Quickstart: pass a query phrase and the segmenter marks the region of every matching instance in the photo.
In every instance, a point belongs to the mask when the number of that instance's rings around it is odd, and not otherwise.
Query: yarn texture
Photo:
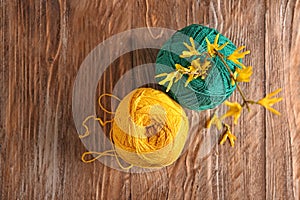
[[[181,105],[186,108],[200,111],[215,108],[226,100],[232,94],[236,87],[237,86],[231,84],[230,74],[220,59],[217,56],[210,59],[213,64],[209,70],[206,78],[204,79],[199,78],[192,80],[185,88],[185,83],[188,77],[185,75],[176,83],[174,83],[168,94]],[[156,75],[164,73],[169,73],[175,70],[175,64],[179,64],[185,67],[190,66],[191,62],[195,57],[187,58],[180,58],[179,56],[186,48],[183,44],[183,42],[189,43],[190,36],[194,39],[197,49],[200,53],[207,52],[207,44],[205,38],[207,37],[210,42],[213,43],[215,38],[218,33],[215,29],[196,24],[192,24],[176,32],[163,46],[159,52],[156,61]],[[220,50],[220,54],[229,55],[236,49],[236,46],[226,37],[220,34],[219,40],[219,44],[223,44],[229,42],[224,49]],[[227,64],[234,73],[235,70],[234,63],[228,61]],[[157,78],[158,83],[164,78]]]
[[[149,88],[139,88],[128,94],[120,103],[116,111],[112,126],[111,138],[113,142],[116,153],[119,156],[125,161],[135,166],[146,168],[156,168],[171,165],[180,155],[186,142],[189,126],[187,117],[181,106],[179,105],[163,92]]]

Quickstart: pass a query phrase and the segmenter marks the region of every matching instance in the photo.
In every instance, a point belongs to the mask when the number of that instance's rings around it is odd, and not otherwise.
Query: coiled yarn
[[[237,86],[231,84],[230,74],[218,56],[211,58],[213,64],[209,71],[207,76],[204,80],[199,77],[190,82],[187,87],[184,86],[188,76],[185,74],[181,80],[174,84],[168,94],[181,105],[186,108],[193,110],[203,110],[215,108],[226,100],[232,94],[236,87]],[[207,37],[210,42],[213,43],[215,38],[218,33],[215,29],[210,28],[197,24],[193,24],[178,31],[165,43],[159,52],[156,61],[156,75],[164,73],[169,73],[175,70],[175,64],[179,64],[185,67],[190,66],[193,58],[180,58],[179,56],[183,50],[187,50],[183,43],[184,42],[189,43],[189,38],[192,37],[195,41],[197,50],[201,53],[207,52],[207,44],[205,38]],[[218,43],[221,45],[229,41],[229,44],[219,52],[228,57],[237,47],[226,37],[220,34]],[[227,62],[228,65],[233,72],[235,71],[234,63]],[[158,83],[164,78],[157,78]]]

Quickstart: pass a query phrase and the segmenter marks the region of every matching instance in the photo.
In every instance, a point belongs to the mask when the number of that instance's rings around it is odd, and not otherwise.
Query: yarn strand
[[[126,167],[122,165],[117,154],[116,155],[116,151],[113,145],[112,146],[113,150],[109,150],[102,152],[92,151],[88,151],[83,153],[81,158],[82,162],[87,163],[91,163],[104,156],[110,156],[115,157],[118,164],[121,169],[127,170],[133,167],[133,165],[130,165]],[[105,121],[104,121],[100,118],[93,115],[86,117],[82,124],[82,125],[86,130],[84,134],[79,136],[80,138],[84,138],[90,135],[89,129],[87,125],[86,126],[87,121],[93,118],[96,121],[100,121],[98,122],[102,125],[100,126],[105,126],[106,124],[114,122],[113,121],[113,119]],[[121,101],[118,97],[112,94],[104,93],[98,99],[98,104],[101,109],[106,113],[111,114],[115,114],[115,112],[113,111],[109,111],[102,105],[101,100],[103,97],[108,96],[113,98],[119,101]],[[86,159],[85,157],[89,155],[98,155],[90,159]],[[112,128],[110,131],[110,139],[112,142],[112,137],[111,132],[112,134]]]
[[[85,129],[85,133],[79,136],[81,139],[86,137],[89,136],[90,133],[89,132],[88,126],[86,125],[87,121],[91,119],[92,118],[96,121],[100,121],[98,122],[102,125],[100,126],[105,126],[106,124],[114,122],[113,121],[113,119],[105,121],[104,121],[100,118],[99,118],[94,115],[89,115],[91,116],[86,117],[82,123],[82,125]],[[115,112],[113,111],[109,111],[102,105],[101,100],[103,97],[108,96],[113,98],[119,101],[120,103],[121,99],[116,96],[112,94],[107,93],[103,93],[98,99],[98,104],[101,109],[105,112],[109,114],[115,114]]]
[[[116,96],[112,94],[105,93],[101,95],[98,99],[98,104],[100,108],[104,111],[109,114],[115,114],[115,112],[113,111],[109,111],[102,105],[101,100],[104,96],[108,96],[113,98],[119,101],[120,103],[121,99]]]
[[[105,126],[106,124],[114,122],[113,121],[113,119],[105,121],[104,121],[100,118],[95,117],[97,116],[92,115],[87,117],[86,117],[84,121],[83,120],[82,125],[85,129],[86,130],[84,134],[80,135],[79,138],[81,138],[81,139],[86,137],[90,135],[89,129],[87,125],[86,126],[87,121],[91,119],[92,118],[96,121],[100,121],[98,122],[102,125],[100,126]]]
[[[130,165],[126,167],[122,165],[117,154],[115,149],[113,145],[112,146],[113,150],[107,150],[103,152],[92,151],[88,151],[83,153],[81,159],[84,163],[91,163],[104,156],[108,156],[115,157],[118,164],[121,169],[127,170],[133,167],[133,165]],[[93,159],[86,159],[84,158],[88,155],[94,155],[96,154],[98,156],[91,158]],[[112,128],[110,131],[110,139],[112,142]]]

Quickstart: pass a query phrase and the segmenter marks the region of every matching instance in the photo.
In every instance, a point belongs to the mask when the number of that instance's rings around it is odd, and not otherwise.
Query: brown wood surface
[[[0,0],[0,39],[1,86],[0,101],[1,105],[0,116],[0,199],[170,199],[300,199],[300,85],[300,1],[294,0],[213,1],[170,0],[162,1],[138,0],[53,0],[49,1],[27,0]],[[252,52],[243,62],[253,66],[254,72],[253,81],[249,84],[243,84],[242,88],[253,98],[258,99],[281,86],[284,100],[274,107],[282,112],[281,117],[275,116],[261,108],[255,107],[250,114],[242,115],[240,122],[233,130],[238,137],[235,148],[231,148],[227,142],[224,146],[217,145],[204,157],[199,156],[199,146],[207,131],[203,127],[204,123],[198,124],[198,134],[187,150],[174,165],[150,173],[125,173],[110,168],[99,162],[84,164],[79,160],[85,148],[78,136],[72,116],[72,88],[81,63],[91,50],[104,40],[115,34],[138,27],[163,27],[177,30],[193,23],[200,23],[216,28],[238,45],[246,45]],[[128,70],[138,65],[154,61],[157,51],[149,50],[140,50],[128,53],[120,57],[114,64],[118,66],[107,71],[104,80],[97,87],[107,92],[112,91],[112,83]],[[189,112],[190,117],[204,119],[208,118],[211,112]],[[230,99],[241,99],[235,94]],[[134,41],[129,41],[128,45],[134,45]],[[216,130],[209,134],[219,134]]]

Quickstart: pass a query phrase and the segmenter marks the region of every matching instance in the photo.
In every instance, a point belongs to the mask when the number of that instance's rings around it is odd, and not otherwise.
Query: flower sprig
[[[229,42],[227,42],[223,44],[220,47],[218,43],[220,33],[219,35],[218,33],[214,40],[214,42],[215,43],[211,44],[207,37],[205,38],[207,43],[207,51],[211,57],[215,57],[216,56],[218,51],[222,50],[226,45],[228,45]]]
[[[223,121],[227,118],[232,116],[236,125],[244,107],[246,106],[249,112],[250,110],[250,105],[256,104],[262,106],[276,115],[280,115],[280,112],[271,107],[276,103],[280,102],[282,99],[281,97],[277,98],[272,97],[281,92],[281,88],[274,91],[268,94],[263,98],[257,101],[251,100],[248,99],[240,87],[238,83],[241,82],[250,82],[250,79],[253,73],[252,66],[246,67],[240,60],[246,55],[250,53],[250,51],[240,52],[246,47],[244,46],[238,47],[233,53],[227,56],[224,55],[219,51],[227,45],[226,43],[219,47],[218,40],[218,34],[215,39],[213,46],[206,37],[207,45],[207,49],[208,53],[212,56],[218,56],[230,74],[231,80],[231,84],[236,86],[238,91],[243,99],[243,103],[225,101],[224,104],[229,107],[226,113],[220,117],[215,113],[212,118],[208,120],[206,127],[209,128],[213,125],[215,125],[219,131],[220,130],[225,127],[225,131],[221,140],[219,144],[224,144],[227,139],[230,141],[231,146],[234,146],[234,142],[237,138],[233,134],[231,131],[231,127]],[[234,73],[230,68],[227,63],[226,60],[236,64]]]
[[[196,48],[195,45],[194,41],[192,37],[190,37],[190,41],[191,45],[189,45],[185,42],[183,43],[184,45],[189,51],[182,51],[182,54],[178,57],[183,58],[188,58],[188,57],[200,55],[200,54]]]
[[[210,128],[213,124],[214,125],[216,126],[218,130],[221,130],[224,126],[226,129],[220,142],[220,144],[224,144],[227,138],[228,139],[229,139],[231,146],[234,146],[234,140],[236,140],[236,138],[232,133],[230,129],[230,126],[226,123],[223,121],[228,117],[233,117],[234,121],[234,124],[238,124],[237,123],[242,111],[245,104],[241,104],[237,102],[233,102],[225,101],[224,104],[228,106],[229,110],[224,114],[220,117],[215,113],[214,114],[212,118],[207,121],[206,128]],[[250,104],[255,104],[260,105],[277,115],[281,115],[279,114],[281,113],[272,107],[275,103],[279,102],[284,98],[271,98],[275,95],[278,94],[281,90],[281,88],[280,88],[269,94],[268,94],[263,98],[257,101],[249,100],[246,101]]]
[[[242,103],[225,101],[224,103],[229,109],[222,115],[219,117],[216,112],[211,119],[207,123],[206,127],[209,128],[214,125],[220,130],[225,129],[220,144],[224,144],[229,139],[231,146],[234,146],[234,141],[237,139],[232,132],[229,124],[224,121],[228,118],[233,117],[234,124],[237,124],[244,107],[246,107],[249,112],[250,110],[250,105],[259,105],[275,114],[280,115],[280,112],[276,110],[272,107],[275,103],[280,102],[283,98],[275,98],[273,97],[281,91],[281,89],[277,89],[277,90],[268,94],[263,98],[257,101],[249,100],[239,85],[239,83],[246,82],[250,82],[253,71],[252,66],[246,66],[241,61],[246,55],[250,54],[250,50],[243,51],[245,46],[238,47],[229,55],[225,55],[220,51],[223,49],[230,43],[228,42],[219,45],[219,33],[214,39],[212,44],[208,38],[205,38],[207,46],[207,52],[201,53],[197,50],[195,43],[192,37],[190,37],[190,45],[184,42],[183,44],[186,48],[179,57],[192,60],[187,68],[179,64],[175,64],[175,71],[168,73],[163,73],[156,76],[157,77],[166,77],[158,83],[162,85],[168,84],[166,91],[168,92],[171,88],[173,84],[177,82],[185,75],[188,77],[185,83],[185,88],[192,81],[198,78],[205,79],[212,64],[211,63],[212,58],[218,57],[224,65],[230,75],[231,83],[232,86],[236,86],[237,90],[241,96],[243,101]],[[235,65],[233,70],[228,66],[228,62],[232,63]]]
[[[183,75],[187,75],[188,77],[185,83],[185,87],[187,87],[189,83],[193,80],[198,78],[205,79],[208,71],[211,66],[210,54],[206,53],[200,53],[196,48],[195,43],[192,37],[190,37],[190,45],[184,42],[184,46],[189,50],[187,51],[182,51],[182,54],[178,57],[182,58],[186,58],[195,57],[190,63],[191,64],[187,67],[183,67],[183,66],[179,64],[175,64],[175,71],[169,73],[165,73],[159,74],[154,77],[158,78],[160,77],[164,77],[166,78],[159,82],[160,85],[165,85],[169,81],[166,91],[167,92],[171,89],[172,85],[177,82],[181,79]]]
[[[220,142],[221,145],[224,144],[227,139],[229,139],[231,146],[234,146],[234,141],[237,139],[236,136],[231,133],[231,130],[229,125],[225,123],[224,126],[226,127],[226,131],[222,138],[222,140]]]

